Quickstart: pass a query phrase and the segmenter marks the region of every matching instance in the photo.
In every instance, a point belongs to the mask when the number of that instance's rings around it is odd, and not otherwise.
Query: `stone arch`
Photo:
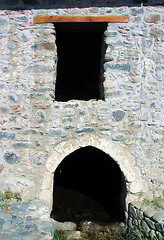
[[[78,139],[73,139],[59,143],[51,154],[46,164],[46,171],[43,180],[41,190],[40,199],[47,202],[51,212],[52,208],[53,184],[54,173],[59,164],[61,163],[64,158],[76,150],[82,147],[91,146],[101,150],[107,154],[116,161],[124,175],[127,183],[127,204],[133,200],[137,200],[137,193],[142,191],[143,185],[143,180],[139,176],[138,171],[139,171],[135,164],[135,161],[132,155],[126,150],[120,147],[120,145],[107,138],[102,138],[98,136],[94,135],[87,135]]]

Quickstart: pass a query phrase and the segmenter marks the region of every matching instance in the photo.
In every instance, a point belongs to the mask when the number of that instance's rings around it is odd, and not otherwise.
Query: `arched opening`
[[[62,162],[58,166],[54,174],[53,204],[51,216],[58,221],[64,222],[65,221],[72,221],[76,222],[85,221],[99,221],[103,222],[118,221],[120,222],[125,221],[125,210],[126,188],[125,178],[118,164],[107,154],[97,148],[91,146],[87,146],[76,150],[64,158]]]
[[[107,27],[107,23],[71,23],[67,22],[65,23],[55,23],[56,35],[56,40],[58,60],[57,67],[57,77],[55,89],[55,100],[60,101],[67,101],[72,99],[81,100],[100,99],[104,99],[103,86],[102,82],[103,80],[102,52],[103,34]]]

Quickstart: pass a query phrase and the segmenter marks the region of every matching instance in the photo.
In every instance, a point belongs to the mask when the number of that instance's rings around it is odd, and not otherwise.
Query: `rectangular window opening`
[[[87,100],[94,99],[98,100],[100,99],[104,100],[103,79],[103,72],[104,74],[102,58],[103,52],[102,52],[104,41],[104,32],[107,28],[107,23],[103,22],[75,23],[66,22],[64,23],[55,23],[56,35],[56,40],[58,60],[57,67],[57,76],[55,90],[55,100],[57,101],[82,100],[89,101]]]

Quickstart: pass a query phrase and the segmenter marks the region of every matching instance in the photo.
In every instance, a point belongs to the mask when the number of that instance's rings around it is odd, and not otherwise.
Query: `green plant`
[[[67,240],[66,233],[63,231],[56,230],[55,229],[54,236],[53,240]]]
[[[148,234],[150,236],[146,236],[145,238],[145,234],[146,235],[144,230],[140,225],[138,229],[136,229],[130,230],[127,234],[125,240],[153,240],[153,238]]]
[[[0,200],[5,201],[9,200],[13,200],[16,199],[18,201],[22,200],[21,199],[20,195],[15,193],[13,193],[10,191],[5,191],[4,193],[0,193]]]
[[[152,205],[156,208],[163,208],[162,203],[161,205],[160,200],[162,199],[161,195],[160,197],[155,198],[152,200],[144,199],[144,204],[147,205]]]
[[[154,198],[156,199],[152,200],[152,204],[157,208],[163,208],[162,203],[161,205],[160,200],[163,198],[161,197],[157,197],[159,198]]]

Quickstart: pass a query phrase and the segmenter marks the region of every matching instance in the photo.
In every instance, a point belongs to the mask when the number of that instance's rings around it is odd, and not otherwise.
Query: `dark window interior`
[[[60,101],[67,101],[73,99],[81,100],[100,99],[104,99],[102,79],[101,76],[102,74],[101,57],[102,40],[103,34],[106,28],[106,23],[56,23],[55,26],[57,34],[56,35],[57,52],[58,56],[57,73],[57,78],[55,90],[55,100]]]
[[[118,165],[111,157],[102,151],[94,147],[88,146],[75,151],[63,159],[57,168],[54,175],[54,181],[53,204],[52,216],[55,220],[63,222],[68,221],[80,222],[81,221],[99,221],[103,222],[118,221],[125,221],[125,209],[126,187],[125,177]],[[84,212],[91,213],[85,215]],[[89,197],[92,201],[88,201]]]

